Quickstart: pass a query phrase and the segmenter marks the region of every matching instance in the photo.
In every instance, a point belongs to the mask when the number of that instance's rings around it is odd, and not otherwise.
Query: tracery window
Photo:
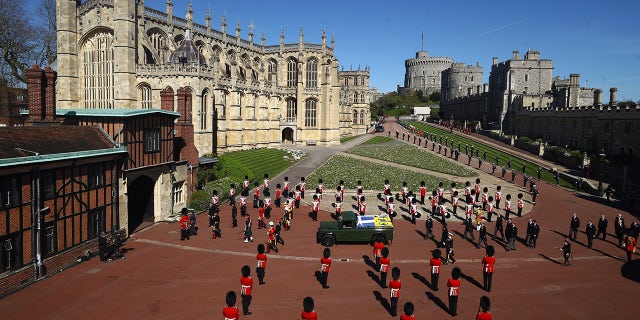
[[[277,62],[273,60],[270,60],[268,66],[268,80],[269,84],[277,84],[278,78],[277,76],[278,68]]]
[[[307,62],[306,71],[306,87],[309,88],[316,88],[317,86],[318,67],[318,63],[316,60],[312,59]]]
[[[297,63],[294,59],[290,59],[287,63],[287,87],[291,88],[296,86],[297,82],[297,71],[298,73]]]
[[[297,106],[296,100],[292,99],[288,99],[287,102],[286,121],[287,122],[296,122]]]
[[[210,91],[207,90],[203,91],[199,109],[198,112],[199,120],[199,126],[200,130],[205,130],[207,127],[207,113],[209,96],[209,92]]]
[[[152,107],[152,91],[149,85],[147,84],[142,84],[139,86],[138,93],[138,101],[140,102],[142,110],[143,109],[151,109]]]
[[[316,122],[317,110],[316,106],[317,104],[316,100],[312,99],[308,99],[306,102],[305,107],[305,126],[308,127],[316,127]]]
[[[83,69],[81,82],[83,86],[84,104],[85,108],[90,109],[107,109],[114,108],[114,84],[113,67],[114,61],[113,36],[107,32],[98,32],[91,38],[86,41],[81,49],[81,53]]]

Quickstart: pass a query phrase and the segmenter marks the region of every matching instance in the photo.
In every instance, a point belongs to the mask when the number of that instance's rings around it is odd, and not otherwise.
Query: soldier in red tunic
[[[179,221],[180,225],[181,236],[180,240],[184,242],[185,238],[188,240],[190,239],[189,232],[190,220],[188,214],[188,210],[187,208],[183,208],[181,212],[181,217]]]
[[[233,291],[229,291],[226,295],[226,306],[227,307],[223,308],[222,314],[223,314],[225,320],[238,320],[239,318],[239,311],[237,307],[235,305],[237,297],[235,292]]]
[[[389,251],[390,250],[386,247],[381,248],[382,256],[379,260],[380,282],[380,283],[383,288],[387,287],[386,283],[386,279],[390,264]]]
[[[301,319],[304,320],[317,320],[318,318],[316,313],[314,309],[314,300],[310,297],[305,297],[303,300],[303,310],[301,313]]]
[[[265,284],[264,280],[267,261],[267,256],[265,253],[265,247],[263,244],[259,244],[257,247],[258,254],[256,255],[257,263],[256,273],[259,281],[259,285]]]
[[[431,279],[431,288],[435,291],[439,291],[438,286],[440,270],[442,264],[441,251],[440,249],[434,249],[432,252],[432,258],[431,258],[429,263],[430,267]]]
[[[382,249],[383,249],[385,245],[384,238],[380,235],[376,235],[373,240],[372,246],[373,246],[372,252],[376,265],[376,267],[379,267],[380,263],[380,258],[382,254]]]
[[[492,315],[489,311],[490,307],[490,301],[489,297],[485,296],[482,296],[480,300],[480,304],[476,318],[476,320],[492,320]]]
[[[626,243],[626,248],[628,261],[629,263],[632,259],[633,255],[635,251],[636,246],[636,242],[635,238],[631,236],[627,236]]]
[[[483,268],[483,272],[484,288],[487,292],[491,292],[492,277],[496,260],[494,256],[495,250],[493,246],[487,246],[486,249],[486,256],[482,260]]]
[[[243,314],[248,315],[253,314],[249,311],[249,307],[251,303],[252,298],[251,291],[252,293],[253,280],[250,276],[250,268],[247,264],[241,268],[241,272],[242,276],[240,280],[241,286],[241,294]]]
[[[329,287],[327,284],[328,279],[328,275],[330,268],[331,265],[330,250],[329,248],[325,248],[323,252],[323,256],[320,260],[321,264],[320,277],[320,279],[323,289],[328,289]]]
[[[319,206],[320,204],[319,199],[317,195],[313,195],[313,199],[312,204],[311,211],[309,215],[312,219],[313,221],[317,221],[318,214],[319,210]]]
[[[392,269],[392,279],[389,283],[390,293],[390,302],[391,300],[390,307],[391,315],[395,317],[397,314],[397,306],[398,300],[400,296],[401,282],[398,280],[400,275],[400,270],[397,266]]]
[[[404,311],[400,318],[402,320],[415,320],[414,313],[414,307],[413,303],[409,302],[406,302],[403,309]]]
[[[461,275],[461,270],[455,266],[452,271],[452,276],[447,282],[448,291],[449,307],[449,313],[453,316],[457,316],[457,305],[459,293],[459,289],[461,284],[461,280],[459,280]]]
[[[279,251],[276,245],[276,238],[275,233],[276,235],[276,230],[275,225],[273,221],[269,221],[269,229],[267,232],[268,237],[267,244],[267,253],[268,253],[272,250],[274,250],[277,254]]]

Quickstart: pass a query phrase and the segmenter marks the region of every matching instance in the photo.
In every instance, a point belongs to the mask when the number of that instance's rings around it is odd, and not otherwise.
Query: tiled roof
[[[71,117],[77,116],[84,117],[88,116],[93,117],[130,117],[147,115],[154,114],[163,114],[173,116],[177,118],[181,115],[177,112],[158,109],[131,109],[117,108],[113,109],[56,109],[56,116]]]
[[[5,159],[79,152],[109,149],[113,149],[115,146],[105,133],[97,127],[73,126],[26,126],[24,127],[0,127],[0,159]]]

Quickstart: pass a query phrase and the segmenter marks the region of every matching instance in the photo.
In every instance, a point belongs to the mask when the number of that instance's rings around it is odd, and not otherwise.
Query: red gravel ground
[[[412,301],[415,305],[417,319],[452,319],[445,311],[448,302],[444,286],[453,266],[460,267],[466,276],[463,280],[457,319],[472,319],[477,311],[479,298],[487,294],[492,300],[492,312],[496,319],[601,319],[615,314],[617,319],[633,319],[637,314],[636,304],[640,290],[640,284],[621,276],[625,253],[615,245],[613,236],[609,235],[606,242],[595,240],[593,251],[580,244],[574,244],[574,262],[569,266],[560,266],[561,253],[558,247],[567,232],[570,214],[577,212],[584,226],[589,218],[595,222],[600,214],[606,213],[612,226],[615,213],[623,213],[628,225],[634,218],[626,213],[582,198],[557,187],[541,183],[541,197],[532,212],[517,220],[521,236],[525,231],[528,216],[537,219],[542,229],[537,249],[526,248],[520,242],[516,251],[506,252],[501,245],[489,239],[496,248],[497,263],[492,292],[488,293],[479,288],[482,278],[480,260],[485,253],[455,235],[457,263],[443,267],[439,292],[433,292],[428,286],[427,259],[435,244],[430,240],[423,240],[418,232],[424,230],[423,220],[415,226],[401,218],[395,220],[396,237],[390,248],[392,265],[401,268],[402,289],[399,304],[400,311],[405,302]],[[205,226],[207,216],[201,215],[198,220],[201,234],[186,241],[179,241],[178,223],[159,223],[133,235],[125,246],[128,250],[126,259],[103,263],[95,258],[0,300],[0,308],[7,319],[189,319],[220,318],[227,290],[238,291],[241,265],[250,265],[255,280],[256,245],[266,237],[261,230],[254,229],[255,243],[242,243],[241,228],[225,227],[222,239],[213,240]],[[299,319],[302,299],[306,296],[314,297],[319,318],[326,319],[348,316],[355,319],[387,319],[391,317],[377,297],[381,296],[384,301],[389,297],[388,289],[382,289],[376,281],[379,273],[365,263],[364,256],[370,256],[371,251],[368,245],[339,245],[332,248],[333,265],[329,277],[330,289],[323,290],[313,274],[318,270],[322,247],[314,242],[318,222],[312,222],[301,210],[296,213],[292,230],[282,233],[287,245],[280,247],[280,254],[269,253],[265,285],[255,286],[251,310],[254,315],[242,317],[257,319]],[[229,211],[226,205],[223,212],[223,227],[230,224]],[[452,220],[449,224],[454,231],[463,232],[462,225]],[[582,231],[577,240],[587,242]],[[439,235],[440,225],[436,222],[435,232]],[[493,232],[493,225],[489,223],[488,230]],[[330,219],[326,213],[320,219]],[[280,208],[273,211],[279,216]]]

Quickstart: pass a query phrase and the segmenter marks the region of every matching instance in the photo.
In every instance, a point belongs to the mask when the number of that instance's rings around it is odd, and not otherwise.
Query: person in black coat
[[[580,220],[575,213],[572,216],[570,223],[569,239],[575,241],[576,241],[579,227],[580,227]]]
[[[500,239],[504,241],[504,234],[503,223],[503,219],[502,215],[498,214],[495,222],[495,227],[493,235],[493,239],[495,240],[498,232],[501,234],[501,238]]]
[[[536,245],[540,230],[540,228],[536,220],[533,220],[532,230],[532,234],[530,240],[530,245],[532,248],[536,248]]]
[[[587,226],[586,224],[586,228],[585,232],[587,237],[588,243],[588,248],[591,249],[592,247],[593,239],[595,236],[596,232],[596,228],[594,224],[593,224],[591,220],[589,220]]]
[[[466,240],[467,238],[467,234],[470,234],[470,237],[472,241],[475,241],[475,238],[473,230],[473,223],[471,217],[467,217],[464,223],[465,225],[464,234],[463,236]]]
[[[605,240],[606,238],[607,233],[608,221],[604,214],[599,218],[598,225],[596,237],[600,236],[601,233],[602,235],[602,240]]]

